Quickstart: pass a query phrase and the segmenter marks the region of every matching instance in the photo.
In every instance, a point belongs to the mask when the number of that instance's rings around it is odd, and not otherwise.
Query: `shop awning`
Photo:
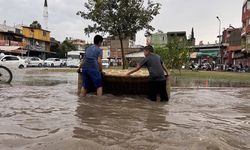
[[[213,57],[214,58],[219,57],[219,51],[200,51],[199,53],[198,51],[197,57]]]
[[[0,46],[0,51],[3,52],[10,53],[25,54],[27,53],[27,50],[23,50],[20,46]]]

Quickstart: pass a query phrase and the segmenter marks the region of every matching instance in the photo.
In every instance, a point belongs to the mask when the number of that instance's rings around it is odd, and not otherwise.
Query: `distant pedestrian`
[[[102,53],[103,55],[101,48],[100,50],[100,45],[101,47],[103,41],[103,37],[99,35],[96,35],[94,38],[94,45],[90,46],[86,49],[85,57],[84,60],[80,66],[82,66],[83,81],[82,96],[86,96],[87,92],[88,92],[94,89],[93,88],[97,90],[97,94],[98,96],[102,96],[103,92],[102,83]]]
[[[240,71],[244,70],[243,69],[243,65],[241,61],[239,65]]]
[[[136,72],[142,68],[143,66],[147,67],[147,68],[149,72],[149,93],[148,98],[152,101],[157,101],[157,95],[160,94],[161,101],[167,101],[169,100],[166,88],[166,79],[165,77],[164,72],[165,70],[167,76],[168,74],[168,72],[164,64],[159,55],[155,54],[154,55],[154,50],[152,46],[147,46],[143,48],[145,57],[139,64],[136,69],[133,70],[127,73],[127,75],[130,75]]]

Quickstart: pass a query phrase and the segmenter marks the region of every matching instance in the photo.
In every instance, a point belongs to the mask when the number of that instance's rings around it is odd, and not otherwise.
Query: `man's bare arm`
[[[102,58],[100,57],[98,57],[98,63],[100,71],[102,72]]]
[[[79,74],[81,69],[82,69],[84,62],[84,60],[81,60],[79,67],[77,71]]]
[[[127,75],[130,75],[140,70],[142,68],[138,65],[136,68],[127,73]]]

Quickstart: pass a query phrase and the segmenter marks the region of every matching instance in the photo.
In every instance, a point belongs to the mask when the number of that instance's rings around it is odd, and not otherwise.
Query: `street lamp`
[[[216,19],[217,18],[219,22],[219,35],[218,38],[219,36],[219,40],[220,42],[221,32],[221,21],[219,17],[217,15]]]
[[[219,16],[215,17],[218,19],[219,23],[219,36],[218,34],[219,42],[219,48],[221,55],[221,65],[223,61],[223,52],[221,47],[222,41],[221,37],[222,39],[221,31],[221,18],[220,20]]]

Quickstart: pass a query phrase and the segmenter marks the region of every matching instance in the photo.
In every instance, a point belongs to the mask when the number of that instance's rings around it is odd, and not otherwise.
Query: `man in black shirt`
[[[137,67],[137,68],[127,73],[127,75],[130,75],[136,72],[142,68],[143,66],[147,67],[147,68],[149,72],[149,78],[150,84],[149,82],[150,89],[149,87],[150,91],[148,97],[150,100],[155,101],[157,100],[157,94],[160,94],[161,100],[162,101],[168,101],[169,99],[167,94],[166,85],[166,79],[164,73],[165,70],[167,76],[168,76],[168,72],[164,64],[159,55],[155,54],[154,55],[154,50],[152,46],[147,46],[143,48],[145,57],[140,63]]]

